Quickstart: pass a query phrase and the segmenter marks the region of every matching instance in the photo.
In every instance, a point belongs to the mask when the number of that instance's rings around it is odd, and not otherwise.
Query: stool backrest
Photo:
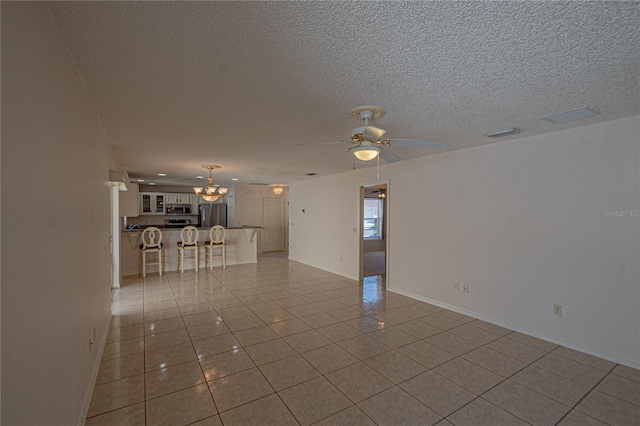
[[[212,244],[223,244],[225,239],[226,234],[226,230],[223,226],[219,225],[215,225],[210,229],[209,234],[209,238]]]
[[[196,227],[192,226],[187,226],[182,229],[180,234],[181,240],[183,246],[189,246],[196,245],[198,240],[198,231]]]
[[[143,230],[141,235],[142,245],[142,249],[153,248],[159,248],[162,240],[162,233],[160,229],[156,227],[148,227]]]

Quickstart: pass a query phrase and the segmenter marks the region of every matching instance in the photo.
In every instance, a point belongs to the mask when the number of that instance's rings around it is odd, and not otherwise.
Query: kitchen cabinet
[[[181,193],[167,193],[166,196],[166,201],[165,199],[166,204],[186,204],[193,205],[193,197],[195,197],[195,194]]]
[[[161,215],[165,214],[165,204],[166,194],[162,193],[152,193],[140,192],[140,201],[139,205],[140,209],[140,214],[145,215],[152,215],[156,214]]]

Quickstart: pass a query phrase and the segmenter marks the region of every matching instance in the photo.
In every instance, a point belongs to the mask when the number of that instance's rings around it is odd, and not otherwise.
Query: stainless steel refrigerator
[[[221,225],[227,228],[227,205],[219,203],[214,203],[210,204],[201,204],[199,208],[200,208],[200,226],[204,228],[209,228],[215,225]]]

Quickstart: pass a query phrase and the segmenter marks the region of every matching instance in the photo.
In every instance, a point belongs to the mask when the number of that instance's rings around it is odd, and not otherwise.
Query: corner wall
[[[482,318],[632,366],[640,367],[640,227],[637,212],[640,207],[640,120],[638,116],[553,133],[424,157],[381,167],[380,178],[389,181],[389,259],[388,280],[390,290],[444,304]],[[358,239],[351,229],[358,226],[358,187],[375,182],[375,167],[291,184],[291,259],[357,279]],[[453,282],[471,285],[469,294],[453,291]],[[553,304],[563,304],[564,317],[553,316]]]
[[[284,192],[278,196],[273,193],[273,186],[261,185],[248,185],[236,184],[234,187],[234,213],[232,217],[230,226],[243,226],[247,225],[262,226],[262,201],[263,197],[281,197],[283,202],[283,251],[288,251],[289,237],[289,231],[288,227],[289,217],[289,186],[283,186]],[[262,249],[261,240],[261,233],[258,231],[258,253],[260,254]]]
[[[51,424],[70,425],[82,423],[97,368],[100,343],[105,341],[110,314],[109,188],[108,183],[109,158],[104,134],[42,3],[2,2],[2,188],[1,280],[2,286],[1,333],[2,343],[2,425]],[[88,339],[93,338],[95,328],[96,338],[90,353]]]

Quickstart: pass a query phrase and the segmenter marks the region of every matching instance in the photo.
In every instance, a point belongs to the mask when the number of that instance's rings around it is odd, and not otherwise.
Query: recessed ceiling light
[[[495,138],[519,133],[522,131],[518,128],[509,128],[511,129],[506,129],[498,131],[485,134],[483,135],[491,138]]]
[[[137,179],[137,182],[144,182],[144,179]]]
[[[149,185],[154,186],[152,185],[157,185],[153,182],[150,182]]]
[[[552,123],[554,124],[558,124],[578,119],[586,118],[601,114],[599,112],[590,108],[587,107],[568,111],[543,117],[541,119]]]
[[[204,177],[202,176],[196,176],[197,179],[204,179]]]
[[[238,181],[238,178],[232,178],[232,181]]]
[[[158,176],[162,176],[162,177],[166,176],[166,173],[158,173]]]

